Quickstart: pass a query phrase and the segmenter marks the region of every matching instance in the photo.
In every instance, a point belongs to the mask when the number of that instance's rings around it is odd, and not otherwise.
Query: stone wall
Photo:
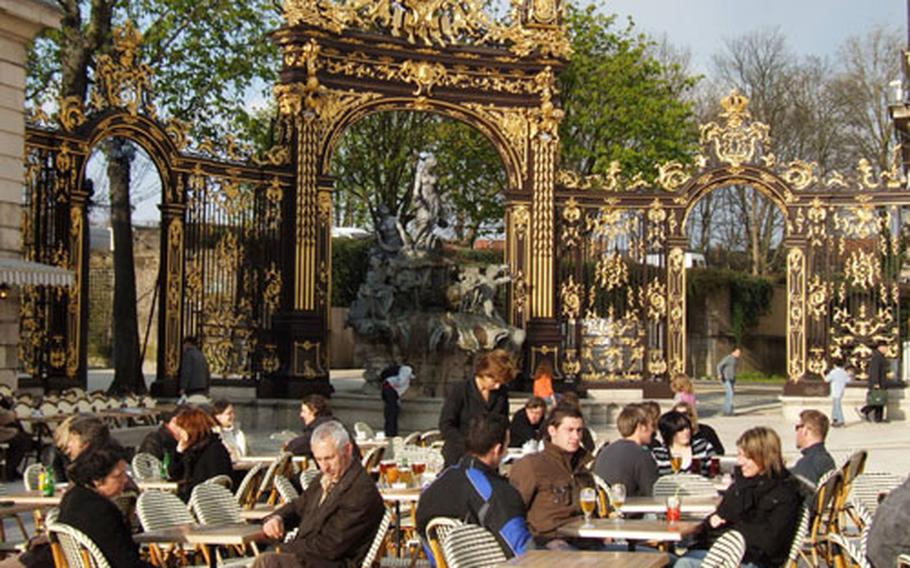
[[[7,258],[21,258],[21,205],[23,201],[24,157],[26,58],[28,45],[34,36],[46,27],[58,27],[62,13],[50,3],[37,0],[0,0],[0,256]],[[18,362],[18,295],[15,289],[8,299],[0,302],[0,383],[15,385]]]

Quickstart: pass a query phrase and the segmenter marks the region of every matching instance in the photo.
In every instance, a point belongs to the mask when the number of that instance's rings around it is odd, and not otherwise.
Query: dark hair
[[[74,484],[90,488],[94,486],[94,482],[102,480],[109,475],[119,462],[127,460],[127,451],[118,443],[112,439],[99,446],[90,449],[84,452],[67,467],[67,477]]]
[[[198,347],[198,341],[196,337],[194,336],[187,336],[183,338],[183,344],[190,344],[194,346],[194,347]]]
[[[668,447],[672,444],[673,439],[678,432],[687,428],[691,430],[691,423],[687,415],[676,411],[671,411],[662,415],[659,420],[658,425],[664,445]]]
[[[506,438],[509,428],[509,421],[504,415],[485,412],[470,419],[465,437],[465,448],[467,452],[479,456],[483,456],[497,444],[506,444]]]
[[[226,399],[219,399],[213,403],[212,410],[212,415],[216,416],[222,413],[230,407],[233,406],[233,403]]]
[[[302,404],[310,408],[314,412],[315,417],[328,416],[332,415],[327,399],[321,395],[316,394],[312,394],[303,398]]]
[[[572,406],[580,410],[581,406],[580,398],[579,394],[575,391],[566,391],[560,394],[559,401],[559,405],[565,405]]]
[[[497,349],[480,355],[475,359],[474,368],[474,376],[487,375],[500,384],[506,384],[512,381],[518,372],[517,366],[511,354],[503,349]]]
[[[832,356],[831,361],[832,366],[842,367],[843,366],[845,361],[842,357],[833,357]]]
[[[546,402],[542,397],[533,396],[527,400],[524,406],[527,409],[542,408],[546,408]]]
[[[111,440],[109,427],[100,419],[93,416],[83,416],[72,421],[69,428],[70,435],[77,435],[81,441],[87,445],[87,449],[99,447],[107,443]]]
[[[560,402],[553,409],[547,419],[546,427],[548,428],[551,426],[558,428],[565,418],[576,418],[584,420],[583,415],[578,407]]]

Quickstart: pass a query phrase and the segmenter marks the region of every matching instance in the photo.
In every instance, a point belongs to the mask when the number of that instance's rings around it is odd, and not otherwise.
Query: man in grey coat
[[[891,568],[895,566],[897,557],[903,554],[910,554],[910,479],[890,492],[880,504],[874,517],[868,537],[867,556],[874,568]]]
[[[208,393],[210,381],[210,372],[204,355],[199,348],[195,337],[189,336],[184,338],[183,345],[183,355],[181,365],[179,386],[181,395],[204,394]]]
[[[723,414],[731,417],[734,413],[734,388],[736,377],[736,368],[738,360],[741,355],[741,350],[737,345],[728,355],[721,360],[717,366],[717,374],[724,387],[725,395],[723,406]]]

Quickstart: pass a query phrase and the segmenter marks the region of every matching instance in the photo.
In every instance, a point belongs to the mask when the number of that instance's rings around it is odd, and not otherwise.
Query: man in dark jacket
[[[871,356],[868,367],[867,392],[867,404],[858,410],[862,419],[867,421],[871,419],[875,422],[882,422],[884,418],[884,404],[869,404],[868,399],[874,392],[883,393],[885,401],[887,398],[887,374],[889,367],[888,361],[885,356],[888,350],[888,343],[880,340],[876,344]]]
[[[210,371],[204,355],[198,347],[196,338],[188,335],[183,342],[183,354],[181,363],[179,388],[182,395],[207,394],[209,389],[210,381]]]
[[[508,421],[499,414],[484,413],[471,419],[465,439],[466,454],[456,465],[449,468],[422,493],[416,515],[417,529],[421,536],[426,539],[426,525],[435,517],[448,517],[483,526],[494,534],[508,557],[523,554],[532,544],[532,538],[526,524],[524,503],[520,495],[498,471],[499,463],[507,451],[508,439]]]
[[[298,527],[298,533],[293,541],[282,545],[282,553],[262,554],[253,566],[262,568],[285,567],[297,568],[359,566],[368,550],[384,514],[384,505],[375,483],[359,462],[353,459],[351,442],[348,433],[340,423],[331,420],[317,428],[313,433],[311,444],[313,454],[322,472],[301,496],[280,509],[263,523],[263,529],[268,538],[282,539],[287,529]]]
[[[806,482],[814,489],[822,475],[837,467],[832,457],[825,447],[825,440],[829,427],[829,421],[826,415],[816,410],[809,409],[801,412],[799,421],[796,427],[796,444],[801,453],[801,457],[789,470],[801,481]]]
[[[559,527],[582,516],[579,495],[581,488],[594,486],[593,479],[586,467],[593,457],[580,445],[585,423],[580,411],[574,407],[557,404],[548,420],[547,431],[549,438],[543,451],[523,457],[512,466],[510,473],[510,481],[520,494],[527,508],[528,524],[537,544],[551,548],[563,549],[573,546],[587,546],[591,544],[579,540],[572,543],[558,536]]]
[[[874,568],[890,568],[896,565],[896,558],[903,554],[910,554],[910,479],[891,491],[878,507],[870,529],[868,541],[867,556]]]
[[[159,428],[149,433],[143,440],[138,450],[139,453],[148,453],[163,461],[166,454],[170,454],[172,458],[176,455],[177,446],[178,442],[172,429],[174,417],[170,417],[167,422],[162,423]]]
[[[530,440],[540,441],[546,408],[546,403],[543,398],[534,396],[526,402],[525,406],[514,414],[510,426],[510,437],[509,446],[520,448]]]

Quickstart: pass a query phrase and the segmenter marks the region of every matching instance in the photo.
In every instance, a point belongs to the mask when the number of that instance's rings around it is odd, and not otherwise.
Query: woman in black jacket
[[[734,482],[726,492],[716,511],[703,522],[703,546],[707,547],[722,532],[733,529],[739,531],[745,539],[746,549],[741,565],[762,568],[776,568],[785,562],[797,527],[801,502],[798,481],[787,471],[782,458],[779,438],[773,430],[763,427],[755,427],[745,432],[737,441],[739,466],[735,474]],[[691,550],[677,562],[673,568],[691,568],[700,565],[708,550]]]
[[[446,466],[456,464],[465,452],[464,437],[470,419],[485,412],[500,414],[509,419],[509,403],[507,390],[499,388],[510,382],[517,373],[516,365],[511,355],[504,350],[498,349],[479,356],[474,365],[474,377],[449,386],[440,416],[439,427],[444,439],[443,454]]]
[[[150,566],[140,558],[138,545],[134,542],[129,528],[121,512],[111,499],[121,494],[129,481],[125,451],[115,442],[109,441],[99,447],[92,447],[79,457],[69,468],[69,478],[73,485],[64,495],[61,501],[58,521],[81,531],[95,542],[110,565],[119,568],[146,568]]]
[[[184,501],[188,501],[195,486],[215,476],[232,474],[232,465],[229,453],[218,437],[212,430],[214,421],[209,414],[198,408],[185,408],[178,413],[174,422],[174,429],[178,440],[177,455],[170,465],[168,472],[169,478],[178,482],[178,494]]]

